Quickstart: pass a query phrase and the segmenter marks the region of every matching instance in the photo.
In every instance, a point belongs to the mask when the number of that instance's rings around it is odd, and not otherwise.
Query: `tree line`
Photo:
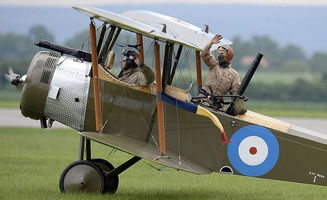
[[[245,93],[245,95],[250,99],[266,100],[287,101],[322,102],[326,102],[327,98],[327,71],[326,73],[321,74],[320,78],[314,81],[310,81],[302,79],[298,79],[292,83],[289,84],[281,82],[270,83],[270,84],[262,82],[257,82],[254,84],[250,84]]]
[[[243,40],[239,37],[232,38],[234,53],[235,51],[234,64],[235,68],[241,70],[245,68],[244,64],[241,59],[247,56],[254,55],[258,52],[262,53],[267,61],[267,65],[265,66],[264,70],[278,71],[283,72],[302,71],[306,73],[311,72],[327,72],[327,52],[319,51],[314,53],[310,56],[307,56],[303,49],[298,46],[293,44],[289,44],[285,46],[281,46],[275,41],[268,36],[254,36],[249,40]]]

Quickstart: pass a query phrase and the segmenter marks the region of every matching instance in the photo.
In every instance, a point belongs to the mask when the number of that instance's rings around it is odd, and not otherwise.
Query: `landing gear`
[[[118,175],[112,176],[106,176],[110,171],[114,169],[113,165],[107,161],[103,159],[93,159],[90,161],[84,160],[75,162],[68,166],[63,172],[60,179],[59,186],[62,193],[69,192],[81,192],[98,193],[102,194],[107,193],[115,193],[118,187],[119,180]]]
[[[103,194],[107,193],[112,194],[116,192],[119,184],[119,180],[118,175],[133,165],[142,158],[135,156],[130,159],[116,168],[112,164],[106,160],[98,158],[94,159],[91,159],[91,149],[90,140],[86,139],[81,135],[79,156],[80,160],[73,163],[68,166],[63,172],[60,178],[59,185],[61,193],[74,192],[79,192],[98,193]],[[86,160],[84,160],[84,148],[86,153]]]
[[[119,179],[118,175],[112,176],[107,176],[111,170],[115,169],[113,165],[109,162],[107,160],[101,159],[97,158],[99,159],[91,159],[91,162],[101,169],[105,177],[105,180],[104,193],[108,193],[112,194],[115,193],[118,187],[119,183]]]
[[[60,178],[59,186],[61,192],[82,192],[99,193],[103,194],[105,189],[105,177],[101,169],[91,162],[83,160],[81,161],[77,161],[68,166],[63,172]]]

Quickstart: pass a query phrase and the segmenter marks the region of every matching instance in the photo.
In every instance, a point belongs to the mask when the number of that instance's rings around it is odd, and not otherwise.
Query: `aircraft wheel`
[[[110,171],[114,169],[114,167],[111,163],[106,160],[98,158],[96,159],[91,159],[91,162],[98,166],[102,171],[105,176],[105,182],[105,186],[104,193],[108,193],[112,194],[116,192],[119,184],[119,179],[118,175],[115,176],[110,178],[106,176]]]
[[[62,193],[69,192],[81,192],[98,193],[103,194],[105,187],[105,177],[101,169],[96,165],[89,161],[81,160],[82,161],[77,161],[69,165],[63,172],[60,178],[59,186]]]

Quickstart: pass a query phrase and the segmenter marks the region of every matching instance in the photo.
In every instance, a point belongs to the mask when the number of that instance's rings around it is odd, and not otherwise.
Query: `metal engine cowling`
[[[24,116],[34,119],[40,119],[44,117],[60,122],[68,126],[80,131],[84,129],[84,124],[90,80],[90,75],[91,63],[83,61],[73,56],[57,53],[49,52],[39,52],[33,59],[30,65],[23,91],[21,102],[21,109]]]
[[[41,51],[36,54],[32,60],[28,69],[28,70],[21,97],[20,106],[22,114],[26,117],[29,117],[37,120],[42,118],[44,110],[45,104],[49,89],[50,84],[59,59],[61,54],[56,52]]]

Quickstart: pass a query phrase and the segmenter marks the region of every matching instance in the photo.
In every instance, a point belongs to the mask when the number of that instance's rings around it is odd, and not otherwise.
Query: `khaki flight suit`
[[[214,95],[225,95],[229,93],[229,92],[233,95],[237,95],[237,91],[240,86],[240,78],[238,73],[230,65],[226,68],[223,68],[219,66],[218,62],[210,52],[210,46],[208,45],[204,48],[205,52],[201,52],[201,56],[206,65],[208,66],[209,70],[206,79],[206,81],[202,88],[208,92],[209,94],[210,92],[209,85],[212,89],[214,93]]]
[[[130,68],[121,72],[119,79],[120,80],[126,83],[131,84],[135,84],[141,86],[147,86],[153,82],[154,80],[154,73],[150,68],[143,64],[144,65],[139,66],[135,68]]]

